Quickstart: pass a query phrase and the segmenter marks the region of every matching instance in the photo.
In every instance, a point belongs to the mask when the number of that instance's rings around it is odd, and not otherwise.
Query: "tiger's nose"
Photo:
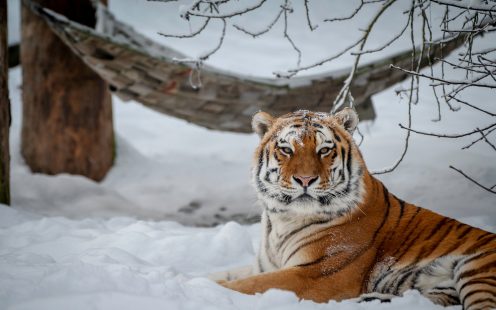
[[[308,187],[309,186],[317,180],[318,176],[293,176],[293,179],[299,184],[304,187]]]

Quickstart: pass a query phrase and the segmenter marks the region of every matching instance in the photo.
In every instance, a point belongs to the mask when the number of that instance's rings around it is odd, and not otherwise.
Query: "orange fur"
[[[296,183],[290,179],[298,175],[319,177],[319,184],[315,186],[315,191],[330,189],[336,179],[330,167],[345,154],[354,160],[354,169],[360,173],[360,201],[343,214],[309,214],[293,211],[289,202],[286,210],[274,213],[267,209],[269,236],[273,229],[284,229],[284,225],[299,220],[310,223],[297,230],[299,235],[289,235],[286,247],[280,246],[280,251],[270,259],[280,261],[271,264],[279,267],[244,278],[223,282],[223,286],[248,294],[263,292],[271,288],[277,288],[295,292],[301,298],[322,302],[347,299],[374,292],[399,295],[407,289],[414,288],[421,290],[424,295],[437,303],[447,305],[461,302],[465,309],[488,309],[496,306],[496,235],[470,226],[404,202],[388,192],[384,185],[369,173],[359,151],[346,127],[350,110],[343,115],[333,116],[308,112],[297,112],[275,119],[266,114],[259,116],[263,123],[258,132],[263,138],[255,153],[254,170],[261,165],[263,157],[273,158],[280,164],[277,186],[292,188]],[[332,130],[335,147],[325,156],[317,155],[318,141],[316,130],[321,126]],[[293,149],[288,156],[278,146],[281,131],[293,125],[298,132],[290,145]],[[307,236],[303,233],[311,225],[313,220],[319,224]],[[447,292],[441,283],[449,283],[452,287]]]

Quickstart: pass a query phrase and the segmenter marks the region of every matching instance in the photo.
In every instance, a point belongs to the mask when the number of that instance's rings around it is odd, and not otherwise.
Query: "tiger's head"
[[[254,184],[259,197],[263,202],[267,211],[276,213],[287,212],[311,215],[327,215],[333,217],[341,216],[349,212],[361,202],[364,189],[362,177],[366,169],[361,155],[353,140],[352,135],[358,123],[358,115],[351,109],[347,108],[335,114],[319,113],[304,111],[299,111],[276,118],[264,112],[259,112],[253,117],[252,124],[254,131],[260,136],[261,141],[255,153],[253,172],[252,170]]]

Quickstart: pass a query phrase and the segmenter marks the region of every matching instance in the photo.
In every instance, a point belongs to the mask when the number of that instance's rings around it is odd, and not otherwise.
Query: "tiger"
[[[292,291],[301,299],[323,302],[351,299],[361,302],[378,299],[386,302],[410,289],[416,290],[437,305],[461,305],[464,310],[496,309],[496,235],[408,203],[390,193],[385,186],[368,171],[362,155],[352,136],[358,124],[358,116],[352,108],[346,108],[334,114],[306,111],[297,111],[277,118],[261,111],[255,114],[251,125],[261,139],[253,159],[252,182],[263,210],[261,218],[262,236],[259,251],[254,265],[214,274],[210,277],[227,288],[246,294],[262,293],[272,288]]]

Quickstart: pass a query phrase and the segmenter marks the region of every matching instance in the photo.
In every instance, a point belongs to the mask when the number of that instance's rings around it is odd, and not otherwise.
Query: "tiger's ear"
[[[335,117],[342,126],[352,135],[357,126],[359,121],[358,114],[351,108],[347,107],[345,108],[334,115]]]
[[[274,121],[274,118],[269,114],[265,112],[260,111],[253,116],[252,123],[252,127],[254,131],[258,134],[261,139],[268,130],[269,130],[272,125]]]

